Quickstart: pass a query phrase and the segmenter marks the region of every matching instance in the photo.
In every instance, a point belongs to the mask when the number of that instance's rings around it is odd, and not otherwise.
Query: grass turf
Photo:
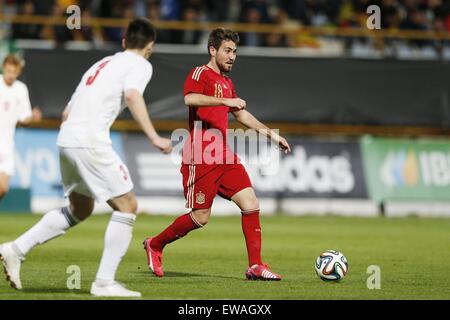
[[[212,217],[208,226],[165,248],[164,259],[165,278],[156,278],[147,270],[145,254],[141,243],[145,236],[154,235],[170,224],[174,217],[142,215],[135,226],[133,241],[118,271],[117,279],[126,284],[128,288],[142,292],[144,299],[276,299],[366,299],[450,299],[450,279],[448,275],[450,236],[450,219],[430,219],[408,218],[399,219],[369,218],[263,216],[263,257],[284,279],[280,282],[252,282],[244,280],[244,272],[246,268],[246,252],[239,217]],[[16,291],[9,287],[5,281],[0,281],[0,300],[9,299],[93,299],[89,293],[90,284],[95,277],[103,246],[103,236],[110,216],[95,216],[68,232],[65,236],[35,248],[28,256],[21,268],[23,291]],[[349,273],[340,283],[323,282],[315,274],[314,265],[317,255],[328,248],[343,251],[349,262]],[[39,220],[40,216],[26,215],[4,215],[0,216],[0,242],[8,241],[15,238]],[[366,283],[368,278],[367,269],[371,264],[381,267],[381,290],[368,290]],[[71,274],[65,273],[70,265],[78,265],[81,270],[81,290],[68,290],[66,283]]]

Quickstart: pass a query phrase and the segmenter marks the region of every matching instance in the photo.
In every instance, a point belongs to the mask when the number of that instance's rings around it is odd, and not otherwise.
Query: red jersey
[[[226,139],[226,132],[228,128],[228,113],[234,109],[226,106],[204,106],[200,107],[189,107],[189,125],[191,137],[185,144],[183,154],[183,164],[212,164],[210,159],[215,160],[222,159],[223,163],[229,163],[230,159],[236,163],[237,158],[234,153],[230,151]],[[233,83],[229,77],[219,74],[207,66],[203,65],[195,68],[191,71],[185,81],[184,88],[184,96],[190,93],[196,93],[219,98],[237,98]]]

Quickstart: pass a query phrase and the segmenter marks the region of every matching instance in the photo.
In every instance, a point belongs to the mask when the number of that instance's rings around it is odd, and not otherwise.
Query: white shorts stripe
[[[191,202],[193,208],[194,206],[194,201],[195,185],[195,174],[196,168],[197,167],[193,166],[193,174],[192,185],[191,198]]]
[[[186,196],[188,207],[190,208],[192,207],[190,201],[191,186],[192,178],[193,174],[192,165],[190,165],[189,168],[189,176],[187,184],[188,191]]]

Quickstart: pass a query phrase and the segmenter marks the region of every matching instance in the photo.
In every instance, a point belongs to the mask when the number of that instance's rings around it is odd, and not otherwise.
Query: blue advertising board
[[[56,144],[58,130],[25,129],[20,128],[16,130],[15,141],[15,175],[11,178],[10,187],[13,188],[31,189],[31,197],[61,197],[63,194],[61,186],[61,180],[58,148]],[[112,132],[111,137],[114,149],[122,159],[123,156],[122,136],[116,132]]]

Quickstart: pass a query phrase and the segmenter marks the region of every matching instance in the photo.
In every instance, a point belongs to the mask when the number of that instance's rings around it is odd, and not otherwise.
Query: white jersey
[[[23,121],[30,117],[32,113],[28,90],[26,85],[22,81],[17,80],[10,86],[7,85],[4,80],[3,75],[0,75],[0,159],[2,154],[11,155],[14,151],[14,137],[16,125],[18,121]]]
[[[124,51],[104,58],[93,65],[83,76],[69,103],[69,112],[67,120],[62,124],[57,143],[59,147],[74,148],[91,148],[102,147],[111,145],[110,128],[119,114],[126,107],[124,99],[124,91],[131,89],[137,89],[142,95],[152,76],[153,68],[149,61],[137,54],[129,51]]]

